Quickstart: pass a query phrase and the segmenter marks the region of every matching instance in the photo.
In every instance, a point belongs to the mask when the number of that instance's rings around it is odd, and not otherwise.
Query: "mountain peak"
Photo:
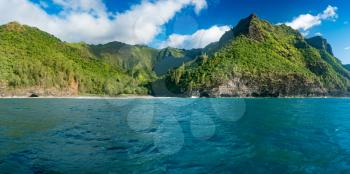
[[[256,19],[260,19],[259,18],[256,13],[253,13],[249,15],[248,18],[248,19],[252,20]]]
[[[4,24],[5,29],[9,31],[13,31],[20,32],[25,30],[25,27],[18,22],[14,21],[15,22],[11,22],[5,25]]]
[[[257,15],[256,13],[253,13],[248,16],[248,17],[241,19],[237,25],[238,26],[242,25],[246,25],[248,24],[250,25],[254,23],[252,22],[260,21],[260,19]]]
[[[333,55],[332,47],[331,46],[326,39],[321,36],[317,36],[313,37],[305,40],[309,43],[308,44],[318,49],[327,51],[329,53],[332,55]]]
[[[234,36],[236,36],[241,35],[239,34],[245,35],[250,38],[255,40],[260,41],[264,40],[262,32],[263,29],[262,29],[260,24],[263,22],[255,13],[250,14],[248,17],[241,20],[234,29]]]
[[[222,37],[219,42],[219,46],[220,44],[221,46],[225,44],[236,37],[236,36],[243,35],[255,40],[259,41],[263,41],[264,39],[261,26],[260,24],[264,23],[266,21],[261,20],[257,15],[256,13],[252,13],[247,17],[245,18],[240,20],[236,26],[229,31],[226,32]]]

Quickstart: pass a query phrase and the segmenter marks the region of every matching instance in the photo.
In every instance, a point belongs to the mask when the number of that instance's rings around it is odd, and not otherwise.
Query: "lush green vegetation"
[[[191,62],[192,61],[198,56],[201,54],[202,50],[199,49],[187,50],[172,48],[168,47],[159,51],[157,58],[157,62],[154,66],[154,71],[160,76],[167,74],[169,70],[176,68],[187,62]]]
[[[153,70],[153,66],[157,61],[158,50],[145,46],[139,45],[133,46],[118,42],[112,42],[107,44],[101,45],[90,45],[89,48],[98,58],[109,64],[118,66],[127,71],[130,76],[143,83],[149,83],[157,78]]]
[[[252,15],[240,21],[238,25],[223,36],[219,42],[213,43],[202,49],[187,50],[171,48],[167,48],[160,50],[141,45],[129,45],[119,42],[97,45],[90,45],[83,43],[66,43],[47,33],[43,32],[38,29],[16,23],[11,23],[0,27],[0,95],[17,94],[21,92],[36,93],[43,95],[108,95],[113,96],[123,94],[149,94],[158,85],[162,91],[169,92],[161,83],[165,82],[170,91],[180,94],[192,95],[193,93],[208,94],[222,86],[229,86],[224,93],[228,96],[296,96],[345,95],[349,94],[350,78],[349,66],[343,66],[339,60],[333,55],[331,47],[326,40],[321,37],[306,39],[297,31],[285,25],[275,26],[266,21],[259,19],[256,15]]]
[[[313,47],[306,42],[300,33],[284,25],[278,26],[273,26],[269,22],[258,19],[254,14],[246,19],[242,20],[234,29],[224,35],[220,42],[215,45],[210,45],[209,51],[210,59],[205,55],[198,58],[196,62],[179,68],[171,72],[167,80],[169,86],[173,91],[181,93],[185,92],[190,93],[194,91],[209,91],[234,79],[239,79],[239,83],[248,87],[252,92],[247,95],[260,96],[278,96],[301,95],[343,95],[348,92],[350,74],[333,55],[329,52],[329,48],[319,49]],[[214,46],[217,50],[213,51]]]
[[[131,94],[147,94],[148,90],[145,86],[147,81],[140,81],[136,78],[132,78],[127,72],[115,65],[99,59],[91,53],[86,45],[80,44],[69,44],[62,42],[53,36],[34,28],[21,25],[17,23],[12,23],[0,27],[0,78],[3,89],[2,93],[13,90],[25,90],[35,87],[39,90],[53,89],[57,91],[67,91],[67,94],[85,94],[108,95]]]
[[[39,93],[43,95],[111,95],[113,96],[123,94],[147,94],[151,92],[150,84],[154,81],[158,79],[156,71],[160,66],[165,73],[170,69],[179,67],[184,62],[192,60],[195,56],[199,54],[200,50],[189,51],[171,48],[160,50],[141,45],[130,45],[118,42],[96,45],[89,45],[85,43],[69,43],[63,42],[53,36],[38,29],[13,22],[6,25],[0,26],[0,95],[28,93]]]

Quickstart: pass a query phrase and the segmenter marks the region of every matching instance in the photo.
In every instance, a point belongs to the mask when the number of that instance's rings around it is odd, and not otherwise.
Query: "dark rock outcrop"
[[[28,97],[35,98],[39,97],[39,95],[34,93],[32,94]]]

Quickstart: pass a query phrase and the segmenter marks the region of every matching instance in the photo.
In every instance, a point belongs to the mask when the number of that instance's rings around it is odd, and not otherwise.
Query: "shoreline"
[[[148,99],[157,98],[159,97],[149,96],[114,96],[116,97],[108,96],[41,96],[37,97],[23,96],[6,96],[4,97],[0,97],[0,99]],[[163,97],[166,98],[168,97]]]
[[[37,97],[23,96],[8,96],[0,97],[0,99],[97,99],[126,99],[169,99],[174,98],[193,99],[205,99],[205,97],[198,97],[194,98],[192,97],[160,97],[148,95],[142,96],[133,95],[129,96],[125,95],[127,96],[41,96]],[[289,97],[223,97],[207,98],[210,99],[231,99],[229,98],[236,99],[333,99],[350,99],[350,97],[346,96],[341,97],[331,96],[308,97],[296,96],[291,96]]]

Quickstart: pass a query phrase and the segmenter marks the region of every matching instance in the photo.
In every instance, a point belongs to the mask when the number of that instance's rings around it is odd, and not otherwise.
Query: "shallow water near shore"
[[[277,173],[350,173],[350,99],[216,99],[150,98],[152,99],[88,99],[0,99],[0,173]]]

